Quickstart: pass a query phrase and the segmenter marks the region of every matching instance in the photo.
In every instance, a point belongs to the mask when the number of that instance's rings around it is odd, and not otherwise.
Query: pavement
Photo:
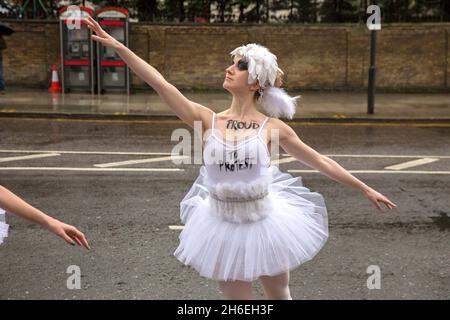
[[[171,110],[162,100],[158,94],[149,87],[148,90],[134,90],[129,96],[125,93],[116,93],[92,94],[88,92],[52,93],[44,88],[33,88],[7,87],[6,92],[0,95],[0,117],[78,118],[139,119],[148,119],[177,118]],[[375,114],[367,114],[367,92],[288,91],[291,96],[302,95],[293,121],[328,121],[341,122],[353,121],[436,122],[450,123],[450,93],[377,93],[375,99]],[[216,91],[181,91],[186,97],[219,112],[228,108],[231,102],[231,96],[226,90]]]

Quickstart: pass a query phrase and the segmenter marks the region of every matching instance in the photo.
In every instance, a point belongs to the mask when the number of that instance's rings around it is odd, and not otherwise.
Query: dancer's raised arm
[[[296,159],[317,170],[331,179],[340,183],[357,189],[364,193],[377,209],[381,211],[380,203],[385,204],[388,209],[392,209],[397,206],[385,196],[370,187],[358,179],[341,166],[335,161],[328,157],[322,155],[312,148],[307,145],[302,141],[291,127],[282,121],[275,119],[280,129],[279,134],[279,144],[284,150]]]
[[[210,109],[188,99],[173,85],[168,82],[158,70],[139,57],[123,44],[115,39],[102,29],[98,22],[89,16],[87,21],[88,27],[97,35],[92,35],[92,39],[101,43],[105,46],[114,49],[128,66],[132,70],[144,81],[152,87],[169,106],[179,118],[190,126],[194,128],[194,121],[202,121],[209,118],[211,113]]]

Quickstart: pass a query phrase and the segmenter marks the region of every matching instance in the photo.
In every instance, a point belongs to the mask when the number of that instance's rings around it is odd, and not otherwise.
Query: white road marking
[[[38,154],[23,156],[18,156],[10,157],[0,158],[0,162],[8,162],[12,161],[25,160],[41,158],[47,157],[60,156],[60,154],[56,153],[45,153],[43,154]]]
[[[105,171],[114,172],[163,172],[180,171],[184,171],[184,169],[176,168],[87,168],[65,167],[0,167],[0,171],[21,171],[19,170],[28,171],[80,171],[101,172]]]
[[[68,171],[79,171],[102,172],[159,172],[184,171],[184,169],[176,168],[85,168],[63,167],[0,167],[0,171]],[[433,174],[450,175],[450,171],[399,171],[377,170],[347,170],[348,172],[353,173],[365,173],[388,174]],[[286,170],[286,172],[299,173],[317,173],[320,171],[314,170],[298,170],[295,169],[291,170]]]
[[[38,158],[42,157],[59,156],[62,154],[71,154],[112,155],[160,155],[167,156],[158,158],[135,160],[104,164],[97,164],[95,168],[67,167],[0,167],[1,171],[66,171],[117,172],[174,172],[184,171],[184,169],[176,168],[108,168],[108,166],[129,164],[168,160],[173,158],[170,152],[165,153],[157,152],[114,152],[92,151],[75,151],[67,150],[63,151],[51,150],[11,150],[1,149],[0,153],[34,153],[34,154],[23,156],[0,158],[0,162]],[[392,155],[386,154],[382,155],[378,154],[371,155],[365,154],[324,154],[325,156],[332,157],[367,158],[421,158],[417,160],[414,160],[399,164],[406,168],[416,165],[427,163],[441,159],[450,159],[450,155]],[[389,174],[393,173],[416,174],[434,174],[449,175],[450,171],[410,171],[398,169],[396,170],[391,167],[385,167],[391,170],[346,170],[352,173],[360,173]],[[297,160],[288,154],[280,154],[288,158],[275,160],[271,163],[287,163]],[[291,172],[308,173],[319,172],[316,170],[286,170],[286,172]],[[189,157],[180,155],[176,157]],[[429,159],[434,160],[424,160],[424,158]]]
[[[324,156],[333,157],[339,157],[360,158],[411,158],[428,158],[426,157],[435,158],[446,159],[450,159],[450,155],[391,155],[387,154],[383,155],[376,155],[367,154],[369,155],[359,154],[323,154]],[[290,154],[285,154],[285,153],[281,155],[284,156],[290,156]]]
[[[100,164],[94,164],[95,167],[99,167],[102,168],[120,166],[134,164],[150,163],[151,162],[169,161],[179,159],[185,159],[190,158],[187,156],[165,156],[167,157],[150,158],[146,159],[132,160],[117,162],[106,163]]]
[[[171,226],[170,224],[169,229],[174,230],[180,230],[184,229],[184,226],[172,225]]]
[[[437,161],[439,161],[439,159],[435,158],[423,158],[421,159],[413,160],[394,165],[387,166],[383,169],[394,170],[401,170],[407,168],[409,168],[425,164],[430,163]]]
[[[284,158],[279,160],[275,160],[271,161],[272,164],[276,164],[287,163],[296,161],[298,160],[293,157],[286,157],[288,158]]]
[[[450,171],[399,171],[377,170],[347,170],[348,172],[353,173],[367,173],[388,174],[435,174],[450,175]],[[320,171],[314,170],[301,170],[293,169],[291,170],[286,170],[287,172],[300,173],[307,173],[318,172]]]
[[[48,150],[0,150],[0,153],[48,153],[71,154],[82,154],[105,155],[171,155],[171,153],[169,152],[113,152],[91,151],[68,151]]]
[[[89,151],[82,151],[60,150],[12,150],[0,149],[0,153],[47,153],[70,154],[82,154],[115,155],[159,155],[163,156],[164,155],[168,156],[171,155],[171,152],[129,152]],[[363,157],[369,158],[373,157],[374,158],[429,158],[450,159],[450,155],[403,155],[381,154],[324,154],[324,156],[333,157],[344,157],[359,158],[357,157],[365,158]],[[290,154],[283,153],[282,156],[290,157]]]

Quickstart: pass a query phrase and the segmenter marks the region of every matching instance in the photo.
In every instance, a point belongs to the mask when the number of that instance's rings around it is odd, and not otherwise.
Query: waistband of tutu
[[[264,198],[268,195],[269,191],[267,190],[259,194],[255,195],[251,197],[231,197],[221,198],[215,194],[216,193],[210,192],[209,194],[211,197],[212,198],[218,201],[227,202],[249,202],[259,200]]]

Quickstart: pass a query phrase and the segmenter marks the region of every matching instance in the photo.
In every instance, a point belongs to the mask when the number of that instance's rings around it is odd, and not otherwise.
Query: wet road
[[[69,246],[60,239],[39,227],[9,214],[10,236],[0,248],[0,299],[222,299],[215,282],[199,276],[194,270],[184,266],[173,256],[180,230],[170,226],[180,226],[179,203],[198,174],[200,164],[175,164],[167,158],[178,141],[170,141],[171,133],[178,128],[190,128],[177,121],[157,122],[147,121],[137,122],[0,119],[0,183],[43,210],[61,220],[79,227],[88,236],[92,251]],[[291,272],[290,286],[293,299],[448,299],[450,295],[450,127],[375,125],[311,125],[291,124],[304,142],[321,153],[329,156],[370,186],[389,197],[399,207],[388,213],[379,213],[360,192],[335,182],[297,161],[292,161],[282,153],[280,169],[296,176],[302,175],[304,186],[325,196],[329,216],[330,236],[325,246],[315,258]],[[66,285],[68,277],[67,268],[72,265],[79,266],[81,273],[81,289],[69,290]],[[381,272],[381,289],[367,289],[367,267],[377,265]],[[262,286],[254,281],[254,290],[258,299],[262,299]]]

